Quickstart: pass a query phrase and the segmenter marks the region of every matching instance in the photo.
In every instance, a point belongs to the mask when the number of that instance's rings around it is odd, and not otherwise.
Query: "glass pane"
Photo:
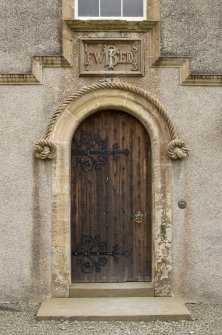
[[[84,16],[82,17],[93,16],[99,16],[99,0],[78,0],[78,16]]]
[[[143,15],[143,0],[123,0],[123,16],[126,17],[142,17]]]
[[[101,0],[101,16],[105,16],[109,17],[110,16],[121,16],[121,0]]]

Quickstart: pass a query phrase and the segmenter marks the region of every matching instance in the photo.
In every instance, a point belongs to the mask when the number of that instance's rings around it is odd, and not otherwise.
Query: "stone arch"
[[[40,158],[42,152],[48,158],[54,158],[52,162],[52,297],[69,297],[70,273],[70,260],[71,255],[70,246],[70,147],[73,135],[78,126],[89,116],[101,110],[116,109],[129,113],[142,123],[150,136],[152,148],[152,154],[153,214],[152,222],[153,228],[153,283],[156,296],[167,296],[171,294],[171,280],[172,270],[171,247],[171,168],[172,162],[166,154],[166,146],[169,154],[169,149],[178,158],[184,158],[187,154],[188,150],[184,143],[180,140],[177,132],[164,109],[157,100],[147,93],[131,85],[118,83],[96,84],[78,91],[74,96],[67,99],[56,112],[47,130],[46,138],[36,144],[36,156]]]

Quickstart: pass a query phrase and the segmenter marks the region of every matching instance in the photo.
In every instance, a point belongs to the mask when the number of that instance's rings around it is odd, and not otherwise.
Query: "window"
[[[145,6],[146,0],[76,0],[77,17],[83,19],[121,19],[138,20],[145,19]]]

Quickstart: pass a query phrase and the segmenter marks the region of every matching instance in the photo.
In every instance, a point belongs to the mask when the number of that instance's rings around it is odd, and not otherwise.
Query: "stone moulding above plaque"
[[[142,39],[80,39],[80,76],[102,76],[106,75],[111,76],[144,76],[144,56],[142,43]]]

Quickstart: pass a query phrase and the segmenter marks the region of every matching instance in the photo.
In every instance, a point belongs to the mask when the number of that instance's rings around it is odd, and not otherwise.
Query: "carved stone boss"
[[[111,76],[115,75],[134,76],[144,76],[144,67],[142,42],[141,39],[80,39],[80,75],[83,76],[101,75],[102,76],[106,75]]]

